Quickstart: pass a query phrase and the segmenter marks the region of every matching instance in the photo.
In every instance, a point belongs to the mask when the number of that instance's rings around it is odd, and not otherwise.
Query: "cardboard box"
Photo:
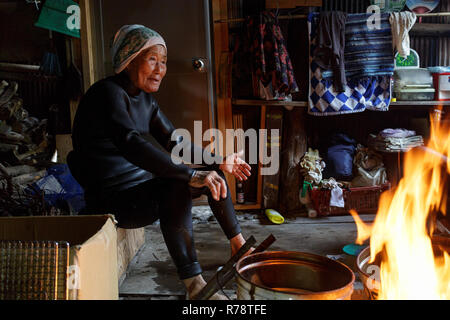
[[[68,299],[73,300],[118,300],[117,234],[114,217],[110,215],[88,215],[86,216],[58,216],[6,217],[0,218],[0,240],[20,240],[25,241],[30,240],[68,241],[70,246],[67,276]]]
[[[145,242],[145,232],[144,228],[130,229],[117,228],[117,233],[118,263],[118,267],[119,287],[124,280],[125,280],[127,268],[134,257]]]

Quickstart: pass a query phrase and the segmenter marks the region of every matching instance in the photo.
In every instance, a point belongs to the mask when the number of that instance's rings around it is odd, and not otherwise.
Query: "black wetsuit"
[[[160,150],[144,137],[151,134],[168,153],[181,140],[171,141],[171,135],[175,128],[162,112],[153,96],[142,91],[135,96],[129,95],[126,90],[131,84],[125,74],[119,74],[102,80],[94,84],[86,93],[81,100],[75,117],[72,138],[73,150],[68,157],[68,164],[73,175],[84,188],[87,207],[85,212],[94,214],[111,213],[115,215],[119,227],[128,228],[142,227],[160,219],[160,226],[166,243],[181,279],[189,278],[201,273],[194,246],[191,211],[193,198],[206,194],[213,213],[229,240],[242,231],[236,218],[229,190],[227,198],[217,201],[213,199],[208,188],[193,188],[188,185],[194,170],[183,164],[177,165],[172,162],[170,155]],[[223,178],[225,177],[216,164],[205,169],[216,170]]]

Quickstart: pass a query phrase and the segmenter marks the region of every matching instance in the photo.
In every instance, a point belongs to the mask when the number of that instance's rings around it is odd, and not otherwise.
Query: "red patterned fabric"
[[[286,95],[299,91],[294,75],[292,64],[287,51],[285,41],[278,23],[276,16],[271,12],[261,12],[257,17],[249,17],[247,21],[248,39],[250,39],[250,52],[252,55],[254,73],[264,86],[268,86],[271,82],[274,91],[280,95]]]

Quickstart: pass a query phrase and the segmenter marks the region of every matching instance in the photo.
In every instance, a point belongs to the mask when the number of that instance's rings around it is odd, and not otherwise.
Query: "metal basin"
[[[377,256],[375,260],[372,264],[369,264],[370,258],[370,247],[368,246],[361,251],[356,260],[356,268],[364,287],[364,291],[369,299],[374,300],[378,298],[379,292],[380,283],[379,276],[379,266],[381,265],[381,261],[380,256]],[[433,249],[435,256],[439,256],[443,254],[443,252],[450,252],[450,239],[442,237],[434,236],[432,239]]]
[[[236,264],[237,278],[237,300],[342,300],[351,298],[355,277],[351,269],[339,262],[314,254],[289,251],[269,251],[250,255],[243,258]]]
[[[364,290],[368,298],[375,301],[378,297],[380,283],[379,282],[378,272],[379,268],[379,263],[377,260],[374,264],[369,264],[370,258],[370,247],[368,246],[361,251],[356,260],[356,268],[361,280],[363,284]]]

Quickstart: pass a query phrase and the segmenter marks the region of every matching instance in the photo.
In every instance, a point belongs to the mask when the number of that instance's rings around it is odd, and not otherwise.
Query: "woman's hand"
[[[251,175],[251,169],[250,165],[240,158],[243,156],[243,149],[238,153],[234,153],[226,157],[224,162],[219,167],[222,171],[231,174],[236,177],[240,181],[247,180],[247,177]]]
[[[205,186],[208,187],[211,192],[212,196],[216,201],[220,200],[221,195],[223,199],[227,197],[227,189],[226,182],[218,175],[216,171],[195,171],[189,183],[189,185],[196,188],[200,188]]]

